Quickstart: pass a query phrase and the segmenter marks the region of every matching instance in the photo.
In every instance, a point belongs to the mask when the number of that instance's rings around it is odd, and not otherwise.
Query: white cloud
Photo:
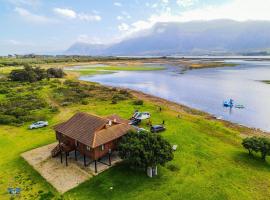
[[[197,3],[197,0],[178,0],[176,1],[178,5],[184,7],[184,8],[192,6],[196,3]]]
[[[129,25],[125,23],[121,23],[118,27],[119,30],[122,31],[127,31],[129,29]]]
[[[162,3],[167,4],[169,3],[169,0],[161,0]]]
[[[123,20],[123,16],[117,16],[116,19],[119,20]]]
[[[12,4],[13,4],[17,6],[25,5],[30,6],[36,6],[40,4],[41,3],[40,0],[7,0]]]
[[[101,20],[101,16],[100,16],[96,14],[77,13],[74,10],[65,8],[55,8],[53,9],[56,14],[62,17],[70,19],[78,19],[84,21],[99,21]]]
[[[56,20],[51,19],[45,16],[34,14],[23,8],[17,7],[13,10],[18,14],[24,19],[28,21],[34,22],[41,23],[56,22]]]
[[[114,2],[114,6],[121,7],[122,7],[122,4],[119,2]]]
[[[94,15],[81,13],[81,14],[76,15],[78,16],[78,19],[86,21],[100,21],[102,19],[101,16],[97,15]]]
[[[77,16],[76,12],[70,9],[64,8],[54,8],[54,12],[60,16],[68,18],[72,18],[73,19],[77,17]]]
[[[177,14],[172,14],[170,9],[165,9],[165,11],[159,14],[155,14],[151,15],[148,19],[136,21],[129,25],[129,28],[127,29],[125,34],[129,34],[130,35],[142,30],[152,27],[155,23],[160,22],[184,22],[196,20],[205,20],[226,19],[230,19],[238,21],[255,20],[270,20],[269,8],[270,8],[270,0],[234,0],[230,2],[222,5],[211,6],[207,6],[195,9],[190,9]],[[186,2],[185,6],[187,6],[189,1],[189,5],[191,4],[191,0],[185,0]],[[182,4],[184,1],[182,0]]]

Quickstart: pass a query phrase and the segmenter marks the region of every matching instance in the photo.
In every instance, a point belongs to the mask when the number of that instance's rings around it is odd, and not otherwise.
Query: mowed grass
[[[29,123],[21,127],[7,126],[0,125],[0,199],[9,199],[7,192],[7,187],[18,187],[22,188],[21,199],[79,199],[84,200],[123,199],[192,199],[196,200],[205,199],[214,200],[237,199],[241,200],[270,199],[270,168],[269,161],[263,162],[257,155],[253,158],[249,157],[247,152],[241,147],[241,140],[238,131],[226,127],[220,122],[208,120],[204,115],[195,115],[175,112],[165,107],[159,112],[159,106],[151,102],[144,102],[143,106],[133,106],[133,100],[126,100],[113,104],[107,100],[95,100],[86,105],[76,104],[60,108],[60,112],[49,119],[50,126],[42,129],[32,130],[27,129]],[[40,146],[54,142],[55,138],[52,126],[67,119],[78,111],[91,113],[104,116],[115,113],[124,118],[129,118],[136,109],[151,112],[153,124],[158,124],[165,120],[167,131],[160,133],[172,144],[177,144],[178,148],[174,155],[174,160],[168,163],[165,167],[159,166],[158,176],[154,178],[148,178],[144,172],[131,170],[124,164],[120,164],[87,181],[63,195],[58,194],[41,176],[20,157],[21,153]],[[144,122],[142,127],[147,127]],[[42,92],[50,92],[49,89]]]
[[[112,73],[118,71],[150,71],[163,70],[166,68],[162,66],[153,66],[135,65],[111,66],[112,65],[102,66],[93,66],[95,65],[90,66],[84,65],[86,66],[82,66],[79,68],[66,68],[66,71],[78,72],[79,73],[82,75],[86,75],[103,74]]]

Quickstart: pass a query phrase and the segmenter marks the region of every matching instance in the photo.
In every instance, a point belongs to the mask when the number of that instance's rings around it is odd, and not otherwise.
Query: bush
[[[81,102],[81,104],[85,105],[89,104],[89,101],[87,99],[83,99]]]
[[[25,66],[24,69],[20,69],[12,70],[10,74],[9,75],[10,80],[14,81],[29,82],[34,82],[39,81],[47,77],[47,75],[44,69],[38,68],[40,67],[33,68],[30,66]]]
[[[16,117],[10,115],[6,115],[0,114],[0,124],[5,124],[6,125],[11,124],[17,121]]]
[[[132,103],[135,105],[143,105],[143,100],[136,100]]]
[[[168,169],[173,172],[179,171],[180,169],[177,165],[173,164],[170,164],[166,166],[167,168]]]
[[[60,68],[51,68],[47,69],[47,76],[50,78],[63,78],[65,75],[64,71]]]
[[[114,99],[113,98],[111,103],[113,104],[117,104],[117,100]]]

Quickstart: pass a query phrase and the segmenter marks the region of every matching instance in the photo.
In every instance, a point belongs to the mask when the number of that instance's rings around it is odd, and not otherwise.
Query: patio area
[[[54,143],[38,148],[37,148],[21,154],[22,157],[36,170],[54,187],[61,193],[63,193],[77,186],[83,182],[100,173],[110,168],[112,166],[121,161],[121,160],[115,151],[111,155],[111,166],[109,164],[108,155],[99,160],[96,164],[99,172],[95,173],[95,163],[86,158],[87,167],[84,166],[84,160],[83,156],[77,153],[77,160],[76,162],[74,152],[71,152],[67,158],[68,165],[67,167],[65,162],[65,158],[64,154],[62,158],[62,164],[60,155],[54,158],[51,157],[51,151],[58,143]]]

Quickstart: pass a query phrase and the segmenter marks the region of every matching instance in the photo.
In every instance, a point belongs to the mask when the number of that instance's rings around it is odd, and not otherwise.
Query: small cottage
[[[84,165],[87,165],[86,161],[86,157],[95,163],[95,172],[97,172],[97,163],[102,157],[107,156],[109,157],[109,165],[111,165],[110,155],[117,147],[118,142],[120,138],[128,132],[132,127],[127,123],[130,121],[122,119],[118,115],[113,115],[103,118],[85,113],[77,113],[67,121],[57,125],[54,128],[56,134],[56,138],[59,142],[57,146],[52,150],[52,156],[54,157],[60,154],[61,156],[61,163],[62,161],[62,154],[66,155],[66,165],[68,165],[67,160],[69,153],[74,151],[76,161],[78,152],[83,155],[84,161]]]

